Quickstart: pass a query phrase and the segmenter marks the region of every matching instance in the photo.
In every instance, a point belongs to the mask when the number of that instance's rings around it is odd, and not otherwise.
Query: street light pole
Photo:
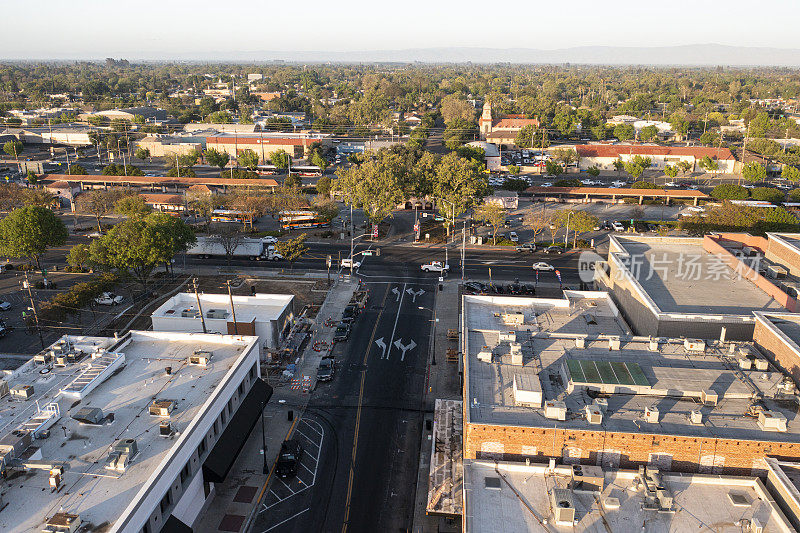
[[[435,355],[436,327],[437,319],[436,314],[436,310],[434,307],[433,309],[422,306],[418,306],[418,310],[427,310],[432,312],[433,314],[432,342],[432,356],[431,367],[437,365]]]
[[[568,243],[569,225],[570,216],[572,215],[572,212],[570,211],[567,216],[566,228],[565,239],[565,252],[568,247]]]

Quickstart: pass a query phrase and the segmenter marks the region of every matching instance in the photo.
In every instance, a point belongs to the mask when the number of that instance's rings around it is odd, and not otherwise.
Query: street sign
[[[371,250],[366,250],[362,252],[361,252],[363,256],[371,256],[373,255],[373,251]]]
[[[372,234],[373,238],[378,238],[379,233],[378,230],[378,225],[376,224],[374,224]]]
[[[418,222],[417,221],[414,225],[414,232],[417,232],[417,234],[420,230],[420,226]]]
[[[332,264],[332,256],[327,254],[326,263],[327,268],[330,268]]]

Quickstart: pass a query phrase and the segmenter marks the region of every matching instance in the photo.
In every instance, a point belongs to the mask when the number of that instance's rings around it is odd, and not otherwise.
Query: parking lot
[[[271,479],[259,513],[259,519],[255,531],[262,533],[273,531],[279,531],[293,519],[309,510],[311,503],[311,495],[309,489],[316,484],[320,457],[326,437],[324,427],[310,416],[306,415],[296,425],[292,437],[301,443],[303,450],[297,473],[294,477],[283,479],[274,474]]]

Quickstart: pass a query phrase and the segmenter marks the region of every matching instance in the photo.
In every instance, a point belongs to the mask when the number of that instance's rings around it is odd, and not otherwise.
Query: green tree
[[[135,156],[139,159],[143,161],[147,160],[150,156],[150,152],[148,148],[138,147],[135,152]]]
[[[405,200],[404,185],[404,163],[399,155],[386,152],[379,152],[371,157],[367,157],[360,166],[352,166],[345,170],[334,182],[333,189],[341,192],[346,203],[363,209],[370,222],[377,224],[392,213],[395,207]]]
[[[654,125],[650,125],[643,128],[639,131],[639,140],[643,142],[650,142],[654,141],[658,139],[658,128]]]
[[[679,170],[677,166],[673,165],[666,165],[664,169],[664,171],[665,175],[669,176],[669,177],[674,179],[677,175]]]
[[[782,178],[791,182],[796,183],[800,180],[800,169],[794,166],[786,165],[782,168],[781,174]]]
[[[87,173],[86,168],[81,165],[76,163],[71,165],[70,165],[68,169],[68,174],[71,175],[86,175]]]
[[[78,196],[76,203],[76,208],[78,212],[94,215],[97,223],[98,232],[102,232],[101,218],[109,213],[113,211],[116,201],[129,193],[121,189],[111,189],[107,190],[95,189]]]
[[[302,177],[297,173],[290,173],[284,180],[284,185],[288,187],[295,188],[302,188]]]
[[[143,217],[130,218],[118,224],[102,237],[93,241],[90,247],[91,261],[130,277],[146,288],[156,266],[160,264],[168,264],[176,253],[186,249],[196,240],[191,229],[179,219],[162,213],[156,213]]]
[[[476,137],[477,133],[477,129],[475,124],[461,118],[457,118],[450,122],[445,129],[443,135],[445,146],[450,149],[454,150]]]
[[[496,244],[496,235],[498,230],[504,223],[506,219],[506,211],[502,206],[494,202],[488,202],[480,205],[474,211],[474,218],[483,222],[489,223],[492,227],[493,244]]]
[[[331,222],[340,212],[340,207],[338,203],[326,198],[321,198],[314,202],[312,208],[316,213],[319,218],[327,222]]]
[[[800,188],[795,188],[788,192],[789,201],[797,203],[798,202],[800,202]]]
[[[114,211],[125,216],[130,217],[144,216],[150,213],[152,209],[145,202],[144,197],[138,194],[128,194],[118,199],[114,204]]]
[[[635,131],[633,126],[629,124],[619,124],[614,127],[614,137],[621,141],[625,141],[630,140],[634,138]]]
[[[559,164],[551,160],[547,160],[545,164],[546,174],[552,176],[558,176],[563,173],[563,167]]]
[[[721,200],[744,200],[749,197],[749,193],[746,188],[735,184],[719,184],[711,192],[711,197]]]
[[[85,268],[90,261],[90,248],[88,244],[80,243],[71,247],[66,259],[69,266],[76,272],[83,272]]]
[[[257,168],[259,161],[259,156],[254,150],[250,149],[247,149],[240,151],[237,157],[238,163],[252,171],[253,171]]]
[[[327,168],[328,162],[320,152],[319,150],[314,150],[311,154],[309,158],[309,162],[313,165],[318,166],[323,172]]]
[[[755,187],[750,192],[753,200],[765,201],[777,204],[784,202],[785,197],[784,193],[777,189],[770,187]]]
[[[32,170],[28,170],[26,174],[26,179],[30,185],[31,185],[35,186],[38,182],[38,178],[36,174]]]
[[[600,172],[600,171],[596,166],[592,166],[587,169],[587,172],[590,176],[595,177],[599,176]]]
[[[551,223],[556,232],[561,228],[566,228],[567,232],[565,239],[569,240],[569,232],[573,232],[574,241],[576,241],[579,235],[586,232],[591,231],[597,226],[599,222],[597,217],[585,211],[561,209],[555,212],[552,216]]]
[[[636,179],[642,176],[645,170],[651,166],[652,162],[651,158],[642,157],[637,155],[627,162],[624,163],[624,168],[626,172]]]
[[[19,163],[19,155],[24,151],[24,146],[22,142],[18,140],[8,140],[3,146],[3,151],[8,155],[14,157],[21,172],[21,167]]]
[[[713,159],[706,155],[698,162],[698,166],[706,171],[711,173],[715,173],[719,169],[719,165],[717,161]]]
[[[207,118],[208,122],[218,124],[223,124],[232,123],[232,119],[231,114],[227,111],[216,111],[209,114]]]
[[[508,168],[509,173],[514,176],[519,175],[520,171],[519,167],[515,165],[509,165]]]
[[[321,196],[328,197],[330,196],[332,185],[332,181],[330,177],[326,176],[321,176],[318,180],[316,184],[317,193]]]
[[[281,169],[288,168],[290,163],[290,157],[288,153],[281,149],[271,153],[269,157],[271,162],[276,168]]]
[[[632,189],[656,189],[659,187],[658,186],[651,182],[645,181],[637,181],[630,185]]]
[[[618,173],[619,175],[625,168],[625,164],[621,159],[617,159],[613,161],[613,165],[615,169]]]
[[[40,268],[40,256],[50,247],[63,245],[66,241],[68,233],[64,223],[49,209],[37,206],[29,206],[16,209],[0,221],[0,255],[12,258],[30,258]]]
[[[763,182],[766,178],[767,174],[764,166],[757,162],[753,161],[745,164],[742,169],[742,175],[746,180],[754,183],[757,182]]]
[[[488,192],[488,180],[480,165],[474,161],[461,158],[454,153],[450,153],[442,157],[433,178],[432,196],[436,197],[439,210],[445,216],[448,233],[452,219],[460,215],[475,202],[481,199]]]
[[[576,151],[572,149],[566,148],[558,148],[553,151],[553,154],[556,160],[563,165],[565,170],[571,165],[579,163],[579,157]]]
[[[688,172],[692,169],[692,165],[690,162],[682,160],[676,163],[676,166],[680,169],[682,173],[686,174]]]
[[[308,252],[308,248],[305,242],[307,234],[303,233],[292,239],[276,242],[275,247],[276,251],[282,255],[290,264],[293,267],[294,262]]]
[[[229,154],[212,148],[213,149],[207,149],[204,153],[204,157],[208,164],[218,167],[222,172],[228,163],[230,159]]]
[[[553,186],[560,187],[581,187],[582,183],[576,178],[570,178],[566,179],[560,179],[555,182]]]
[[[446,125],[458,120],[462,120],[467,122],[471,122],[475,120],[475,109],[463,96],[454,94],[448,94],[442,100],[440,106],[440,112]]]

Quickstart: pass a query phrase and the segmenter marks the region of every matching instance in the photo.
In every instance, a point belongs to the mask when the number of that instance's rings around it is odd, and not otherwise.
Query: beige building
[[[331,142],[332,137],[326,134],[312,133],[255,133],[257,134],[243,135],[219,134],[206,137],[206,147],[227,153],[235,157],[244,150],[250,149],[259,154],[262,162],[268,160],[272,153],[282,150],[288,153],[294,158],[304,157],[309,146],[316,142],[327,144]]]
[[[163,157],[188,154],[193,150],[201,152],[205,149],[205,136],[163,136],[158,135],[146,137],[133,143],[134,150],[138,148],[143,148],[149,150],[151,157]]]
[[[698,171],[703,170],[697,164],[706,156],[717,162],[719,167],[717,172],[724,173],[735,173],[736,160],[730,150],[726,148],[694,147],[681,147],[629,144],[591,144],[589,145],[577,145],[575,148],[580,158],[580,169],[585,170],[591,167],[596,167],[602,170],[614,170],[614,160],[628,161],[637,156],[650,158],[652,162],[650,169],[657,170],[662,170],[669,165],[674,165],[682,161],[686,161],[692,165],[691,171]]]

